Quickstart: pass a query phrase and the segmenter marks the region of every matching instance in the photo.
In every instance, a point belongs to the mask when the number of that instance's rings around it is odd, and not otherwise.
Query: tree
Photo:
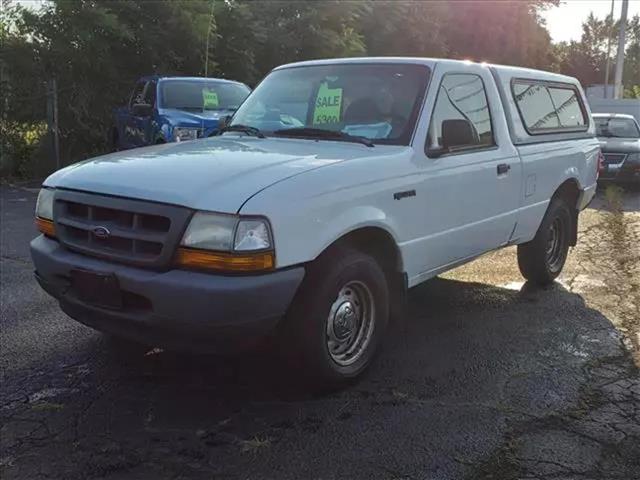
[[[617,39],[620,26],[619,22],[613,22],[610,15],[603,19],[598,19],[591,13],[582,25],[583,31],[580,41],[563,42],[554,46],[554,61],[551,68],[565,74],[577,77],[583,85],[600,84],[604,83],[606,66],[606,56],[608,37],[612,39],[610,82],[613,82],[613,76],[617,47]],[[636,15],[627,22],[627,35],[623,84],[629,86],[640,83],[640,16]]]
[[[627,88],[628,96],[632,98],[640,98],[640,15],[636,15],[628,21],[627,36],[627,46],[625,54],[625,61],[623,79],[623,83]]]
[[[446,56],[448,49],[444,29],[445,22],[443,21],[447,14],[447,8],[445,4],[440,2],[424,2],[372,1],[365,3],[362,12],[361,28],[368,55],[377,56],[422,56],[431,57]]]
[[[17,38],[25,42],[33,52],[29,75],[12,82],[17,89],[20,81],[35,79],[41,83],[55,77],[58,85],[59,117],[62,157],[69,160],[76,159],[103,151],[111,110],[126,97],[135,79],[141,74],[189,72],[198,73],[203,65],[203,42],[208,24],[207,4],[200,2],[100,2],[88,0],[68,1],[57,0],[46,4],[41,11],[21,10],[16,22]],[[8,51],[13,57],[21,55],[16,47]],[[12,61],[12,67],[19,64],[17,59]]]
[[[551,58],[551,44],[550,37],[539,16],[539,9],[558,2],[532,1],[501,1],[499,2],[451,2],[447,4],[448,14],[445,18],[445,31],[449,54],[454,58],[469,58],[473,60],[543,68],[547,66]]]
[[[16,25],[21,13],[20,7],[7,0],[3,0],[0,6],[0,43],[1,47],[0,66],[0,90],[2,94],[0,98],[0,169],[3,173],[29,175],[34,173],[32,160],[46,131],[45,102],[45,90],[41,72],[35,63],[36,52],[33,44],[19,34]]]
[[[11,98],[34,98],[34,81],[42,91],[43,82],[51,78],[57,78],[62,157],[68,162],[104,151],[112,109],[126,100],[135,79],[142,75],[158,74],[204,75],[207,39],[209,36],[209,75],[237,79],[253,85],[271,68],[285,62],[312,58],[357,55],[365,52],[362,35],[355,30],[362,4],[333,1],[321,2],[288,2],[280,1],[258,2],[243,0],[181,0],[145,2],[141,1],[51,0],[39,12],[16,7],[11,10],[14,31],[2,52],[13,73],[9,82],[14,90],[23,92]],[[11,100],[12,118],[22,115],[33,117],[24,110],[24,103]],[[40,97],[37,106],[44,109],[44,99]]]
[[[333,1],[313,2],[270,1],[259,2],[243,0],[236,0],[216,3],[215,14],[217,19],[218,33],[215,48],[215,57],[220,74],[254,84],[268,71],[280,64],[313,58],[341,57],[364,54],[365,50],[362,35],[356,30],[362,9],[362,3]]]

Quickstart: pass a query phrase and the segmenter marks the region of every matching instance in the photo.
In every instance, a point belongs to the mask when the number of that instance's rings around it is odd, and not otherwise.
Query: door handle
[[[505,174],[509,171],[511,167],[510,165],[505,163],[506,164],[501,164],[497,165],[497,174],[500,175]]]

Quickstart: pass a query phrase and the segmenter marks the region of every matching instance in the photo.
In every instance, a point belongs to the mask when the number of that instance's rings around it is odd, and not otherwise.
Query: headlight
[[[52,220],[53,218],[53,202],[54,190],[47,188],[42,188],[39,193],[37,200],[36,207],[36,216],[43,219]]]
[[[55,237],[55,227],[53,221],[53,205],[54,189],[42,188],[39,193],[37,201],[35,214],[36,218],[35,220],[37,229],[42,233],[50,237]]]
[[[173,131],[174,139],[176,141],[182,141],[193,140],[197,139],[198,135],[198,128],[179,127],[175,127]]]
[[[627,156],[626,161],[628,163],[640,163],[640,152],[636,153],[632,153]]]
[[[221,251],[231,251],[235,228],[238,220],[237,216],[198,212],[193,217],[182,239],[181,245],[192,248],[196,248]]]
[[[275,266],[275,258],[270,227],[267,219],[253,218],[245,218],[233,215],[203,212],[197,212],[193,217],[181,241],[181,246],[178,250],[176,261],[179,266],[230,271],[257,271],[270,269]]]

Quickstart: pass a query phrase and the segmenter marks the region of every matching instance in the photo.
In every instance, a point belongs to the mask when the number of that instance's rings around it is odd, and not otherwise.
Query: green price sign
[[[318,125],[316,124],[336,123],[340,122],[342,99],[342,88],[329,88],[327,83],[325,82],[321,84],[316,98],[315,107],[313,118],[313,124]]]
[[[217,93],[213,91],[206,89],[202,89],[203,101],[203,106],[205,109],[218,107],[219,103]]]

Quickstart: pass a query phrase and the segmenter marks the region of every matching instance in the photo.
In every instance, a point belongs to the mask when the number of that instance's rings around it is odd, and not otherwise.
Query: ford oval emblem
[[[92,229],[93,234],[98,238],[104,239],[110,237],[111,233],[108,228],[107,228],[103,226],[97,226]]]

